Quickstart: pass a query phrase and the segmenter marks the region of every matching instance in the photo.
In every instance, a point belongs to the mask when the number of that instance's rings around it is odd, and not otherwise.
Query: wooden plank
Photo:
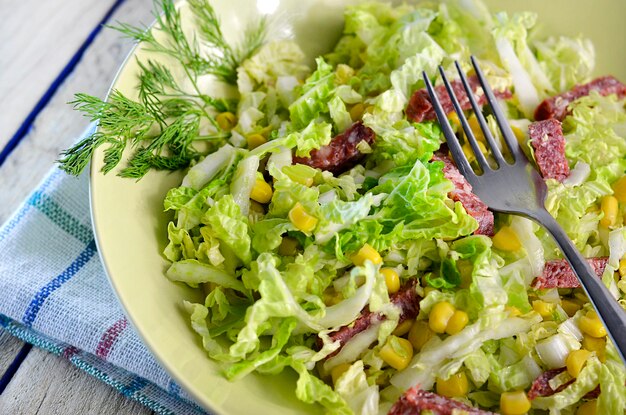
[[[12,363],[18,354],[24,344],[23,342],[12,336],[5,331],[0,328],[0,379]]]
[[[70,414],[93,415],[99,414],[106,415],[120,415],[130,414],[145,415],[153,413],[139,403],[122,397],[117,391],[83,372],[61,357],[53,355],[40,349],[34,348],[30,353],[0,398],[0,414],[24,414],[61,415]]]
[[[0,147],[1,149],[16,131],[24,119],[88,36],[115,2],[115,0],[78,0],[50,1],[28,0],[16,1],[0,0],[0,6],[3,10],[0,28],[0,39],[6,39],[0,43],[0,130]]]
[[[70,146],[90,123],[67,104],[77,92],[84,92],[94,95],[104,97],[116,73],[132,46],[132,42],[122,38],[120,34],[110,29],[104,29],[86,52],[80,64],[65,82],[36,120],[30,132],[0,168],[0,209],[0,223],[4,222],[52,167],[60,151]],[[112,17],[111,21],[121,21],[133,24],[148,23],[152,21],[152,0],[126,0]],[[5,84],[4,76],[0,76],[0,86]]]

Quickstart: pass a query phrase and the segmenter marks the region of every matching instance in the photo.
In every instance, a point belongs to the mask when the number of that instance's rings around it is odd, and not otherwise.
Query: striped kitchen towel
[[[49,175],[6,223],[0,229],[0,328],[25,341],[68,359],[75,365],[112,386],[128,397],[137,400],[156,412],[163,414],[203,414],[206,413],[191,400],[159,365],[128,322],[107,280],[96,249],[90,221],[88,186],[88,176],[86,172],[79,177],[69,177],[55,167]]]

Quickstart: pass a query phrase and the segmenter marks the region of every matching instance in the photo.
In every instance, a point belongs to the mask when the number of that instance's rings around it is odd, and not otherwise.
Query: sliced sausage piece
[[[416,293],[415,286],[416,280],[411,280],[406,284],[397,292],[390,297],[390,302],[402,310],[399,319],[399,323],[417,317],[419,310],[419,303],[422,298]],[[351,325],[343,327],[329,335],[333,342],[339,339],[341,347],[334,353],[331,356],[335,354],[353,337],[359,333],[363,332],[373,324],[382,321],[387,317],[378,313],[372,313],[366,308],[357,319]],[[321,347],[321,339],[318,339],[318,346]]]
[[[542,175],[546,179],[555,179],[561,182],[569,176],[570,172],[569,166],[565,154],[565,140],[563,135],[560,121],[552,118],[547,120],[539,121],[529,124],[529,131],[530,141],[534,151],[535,159]]]
[[[553,369],[549,370],[545,372],[532,382],[531,388],[527,395],[530,400],[540,397],[550,396],[563,390],[572,383],[573,383],[575,379],[573,379],[560,386],[555,390],[549,385],[549,381],[567,369],[564,366],[563,368]]]
[[[394,404],[387,415],[419,415],[426,411],[430,414],[437,415],[451,415],[456,414],[479,415],[497,415],[491,412],[472,407],[461,402],[448,398],[442,396],[435,393],[422,390],[417,386],[406,391],[404,395]]]
[[[533,289],[564,288],[576,288],[580,287],[580,283],[570,266],[565,259],[548,261],[541,276],[535,278],[532,285]],[[591,258],[587,259],[588,263],[599,278],[601,278],[606,266],[608,262],[608,257],[599,257],[597,258]]]
[[[417,91],[411,96],[406,110],[406,114],[408,119],[417,123],[436,120],[436,115],[427,91],[425,88]],[[467,110],[471,109],[471,104],[461,81],[459,80],[452,80],[451,86],[463,110]],[[454,107],[445,87],[445,85],[439,85],[435,89],[446,115],[454,111]],[[483,106],[486,102],[486,98],[482,89],[476,76],[472,76],[467,78],[478,105]],[[494,95],[498,98],[507,99],[512,96],[509,90],[503,91],[494,91]]]
[[[329,171],[335,174],[342,173],[355,165],[361,160],[364,155],[358,150],[357,145],[363,141],[370,145],[374,144],[375,138],[375,132],[366,126],[359,120],[341,134],[333,138],[329,144],[316,150],[312,150],[309,158],[295,157],[293,159],[294,164],[304,164],[316,168]]]
[[[552,118],[562,121],[568,114],[568,106],[577,99],[587,95],[592,91],[596,91],[604,96],[615,94],[620,98],[626,97],[626,86],[613,76],[605,76],[596,79],[586,84],[576,86],[569,91],[560,94],[542,101],[536,109],[534,114],[535,120],[544,120]]]
[[[449,180],[454,184],[455,188],[449,195],[452,200],[460,202],[463,206],[469,215],[476,219],[479,225],[478,229],[475,232],[475,234],[487,235],[491,236],[494,232],[494,215],[488,208],[472,191],[472,187],[456,167],[448,155],[442,152],[437,152],[433,157],[433,161],[440,161],[444,163],[443,173],[445,178]]]
[[[574,382],[574,378],[560,386],[555,390],[549,385],[549,381],[567,369],[565,367],[546,371],[536,379],[532,383],[530,391],[528,393],[528,398],[532,400],[538,397],[546,397],[562,391]],[[599,386],[587,393],[584,397],[586,399],[596,399],[600,393],[600,388]]]

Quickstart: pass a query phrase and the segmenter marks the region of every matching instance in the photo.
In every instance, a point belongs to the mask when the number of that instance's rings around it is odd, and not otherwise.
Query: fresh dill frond
[[[163,97],[173,93],[181,95],[182,93],[170,70],[158,63],[149,59],[145,64],[138,60],[137,62],[141,70],[139,77],[139,100],[161,125],[163,126],[168,115],[163,113],[162,108],[162,101]]]
[[[128,141],[133,140],[137,142],[144,140],[156,119],[149,113],[143,105],[127,98],[115,89],[106,102],[97,97],[86,94],[77,94],[74,101],[70,102],[76,110],[81,112],[92,121],[97,121],[100,129],[62,153],[58,161],[62,170],[77,176],[87,165],[97,147],[104,144],[111,145],[105,152],[105,164],[102,171],[106,173],[118,164]]]
[[[223,81],[232,84],[236,84],[237,78],[237,67],[264,43],[267,29],[266,20],[262,19],[247,28],[242,43],[234,48],[226,41],[221,29],[219,20],[213,8],[208,0],[188,0],[189,5],[194,15],[198,33],[198,39],[194,36],[190,39],[185,35],[182,25],[180,12],[171,0],[160,0],[160,10],[155,11],[156,25],[154,29],[165,34],[164,38],[155,36],[154,31],[144,27],[137,27],[122,23],[110,27],[117,30],[127,37],[134,39],[147,45],[148,50],[165,54],[174,58],[185,68],[191,71],[192,75],[197,76],[211,74]]]
[[[106,132],[123,138],[130,139],[134,138],[140,140],[147,134],[155,119],[145,106],[124,96],[121,92],[115,90],[110,93],[108,101],[103,101],[100,98],[81,93],[75,95],[75,100],[69,103],[77,110],[81,112],[92,121],[97,121],[101,130]]]
[[[120,171],[119,176],[139,179],[151,169],[176,170],[187,166],[202,155],[193,147],[194,141],[206,142],[216,148],[224,144],[230,133],[220,129],[214,118],[214,114],[227,111],[236,112],[237,100],[211,97],[198,87],[198,77],[211,74],[222,81],[235,85],[237,81],[237,69],[242,61],[250,57],[264,42],[267,22],[263,19],[249,25],[240,44],[233,47],[225,40],[218,17],[208,0],[189,0],[189,7],[194,15],[197,35],[187,35],[179,11],[172,0],[158,0],[155,4],[161,9],[155,11],[156,24],[154,28],[140,27],[118,22],[113,28],[142,44],[146,50],[167,55],[178,63],[175,69],[153,60],[139,61],[138,100],[132,100],[118,91],[112,91],[107,101],[85,94],[77,94],[71,105],[91,120],[98,123],[98,131],[62,153],[59,162],[62,170],[77,176],[87,165],[97,147],[105,144],[103,173],[107,173],[121,162],[125,149],[130,146],[134,151],[125,168]],[[201,134],[200,125],[213,126]],[[175,74],[182,73],[188,82],[184,82]]]
[[[267,30],[267,17],[262,17],[254,23],[248,25],[245,31],[243,41],[238,46],[235,52],[236,60],[238,64],[249,58],[262,46],[265,41]]]
[[[151,169],[160,170],[176,170],[187,166],[194,159],[200,155],[190,146],[192,142],[198,135],[200,116],[193,116],[179,117],[174,122],[167,126],[145,147],[139,149],[130,159],[127,167],[120,172],[120,176],[139,179]]]
[[[177,170],[188,166],[192,158],[185,155],[166,156],[156,155],[152,153],[144,148],[137,151],[129,161],[128,166],[123,169],[119,174],[119,177],[139,179],[143,177],[150,169],[161,170]]]
[[[60,165],[60,169],[72,175],[78,175],[85,169],[92,157],[93,153],[97,147],[108,142],[108,138],[105,134],[97,132],[83,139],[70,148],[61,153],[61,158],[57,160]]]

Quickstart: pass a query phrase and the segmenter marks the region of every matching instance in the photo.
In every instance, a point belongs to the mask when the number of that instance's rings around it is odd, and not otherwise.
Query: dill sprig
[[[193,75],[213,74],[223,81],[232,84],[236,84],[237,78],[237,68],[243,60],[247,59],[265,40],[267,22],[264,18],[247,27],[242,43],[234,48],[226,41],[221,29],[219,20],[213,8],[207,0],[187,0],[193,13],[198,35],[188,39],[183,30],[180,12],[176,8],[171,0],[161,0],[161,7],[162,13],[155,13],[156,23],[154,31],[144,27],[137,27],[122,23],[112,27],[128,37],[147,44],[148,50],[165,54],[174,58],[185,68],[190,70]],[[160,31],[166,35],[164,40],[155,34]]]
[[[158,4],[160,11],[155,11],[156,26],[152,29],[119,23],[114,28],[124,35],[144,44],[147,50],[173,57],[189,82],[182,84],[166,65],[152,60],[139,61],[138,100],[130,99],[118,91],[112,91],[107,101],[85,94],[77,94],[71,104],[91,120],[98,123],[98,131],[61,153],[60,168],[76,176],[85,169],[96,148],[105,144],[103,173],[107,173],[120,163],[125,150],[129,147],[133,150],[126,167],[120,171],[119,176],[140,179],[151,169],[162,170],[176,170],[188,166],[191,161],[202,155],[192,145],[198,141],[206,141],[217,147],[223,144],[230,134],[220,129],[214,118],[214,114],[227,111],[235,112],[237,102],[231,99],[217,98],[206,95],[198,86],[197,79],[203,75],[212,75],[224,82],[236,84],[238,66],[261,46],[265,38],[266,22],[261,20],[249,26],[241,43],[234,47],[225,40],[216,14],[208,0],[189,0],[189,5],[194,15],[197,35],[186,36],[181,19],[180,11],[176,9],[172,0],[160,0]],[[201,135],[200,129],[204,119],[211,125],[214,132]]]

